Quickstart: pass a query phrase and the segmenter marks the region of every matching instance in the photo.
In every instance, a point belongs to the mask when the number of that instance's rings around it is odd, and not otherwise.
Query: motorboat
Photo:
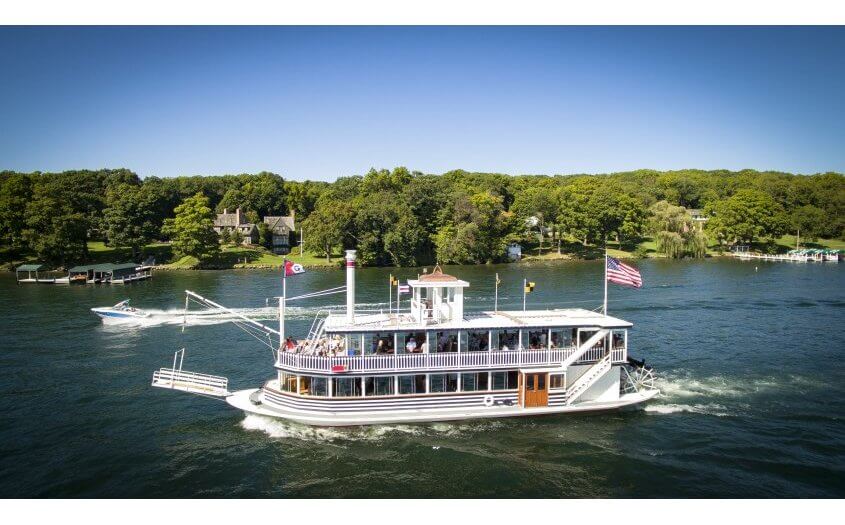
[[[148,318],[150,314],[142,310],[129,306],[130,299],[126,299],[110,307],[101,307],[91,308],[92,311],[101,318],[104,323],[124,322]]]

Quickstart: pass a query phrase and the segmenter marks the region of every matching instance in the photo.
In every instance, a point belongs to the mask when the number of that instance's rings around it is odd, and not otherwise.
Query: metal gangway
[[[153,373],[152,386],[162,388],[183,391],[200,395],[215,397],[226,397],[231,394],[228,389],[228,379],[224,377],[185,371],[182,368],[186,349],[182,348],[174,353],[173,366],[169,368],[162,368]]]

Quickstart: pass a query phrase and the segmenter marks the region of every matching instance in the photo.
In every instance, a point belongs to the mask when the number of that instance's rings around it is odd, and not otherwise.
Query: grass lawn
[[[801,238],[801,248],[821,248],[845,250],[845,241],[834,239],[818,239],[815,241],[810,241],[804,238]],[[785,251],[795,249],[796,241],[796,235],[785,235],[776,240],[776,244],[783,247]]]
[[[113,247],[107,246],[101,241],[90,241],[87,243],[89,252],[89,261],[86,262],[91,264],[110,263],[117,263],[128,262],[132,260],[131,249],[124,247]],[[172,251],[170,245],[166,243],[153,243],[146,246],[141,249],[141,261],[151,255],[155,258],[157,263],[160,264],[167,262],[172,258]]]
[[[226,245],[221,247],[221,252],[212,259],[201,264],[196,258],[188,256],[182,258],[167,265],[168,268],[177,269],[206,268],[239,268],[257,266],[279,266],[283,264],[284,256],[274,254],[261,247],[241,246]],[[306,253],[301,257],[297,252],[286,257],[290,260],[308,267],[339,267],[341,259],[340,255],[333,256],[330,263],[325,258]]]

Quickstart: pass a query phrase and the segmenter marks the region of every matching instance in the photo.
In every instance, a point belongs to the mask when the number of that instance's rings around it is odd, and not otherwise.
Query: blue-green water
[[[184,288],[271,320],[274,314],[264,300],[280,293],[279,275],[271,272],[158,272],[152,281],[124,287],[16,285],[11,274],[0,274],[0,496],[57,496],[524,497],[845,496],[845,332],[845,265],[707,261],[644,261],[640,265],[646,284],[640,291],[610,287],[610,313],[634,322],[630,352],[655,366],[664,395],[644,410],[583,416],[559,416],[445,424],[319,429],[243,415],[221,402],[149,387],[152,371],[171,362],[174,350],[187,347],[184,369],[228,376],[231,389],[254,387],[272,375],[270,350],[221,319],[191,318],[186,332],[180,330]],[[467,306],[478,310],[492,305],[494,273],[501,274],[501,306],[520,309],[523,276],[538,283],[529,306],[598,306],[601,300],[601,262],[538,266],[459,267],[446,270],[470,281]],[[126,297],[156,314],[147,326],[132,329],[104,327],[88,308],[113,304]],[[373,309],[385,306],[389,270],[363,269],[358,271],[358,301]],[[289,294],[343,285],[344,272],[311,272],[289,280]],[[317,307],[344,303],[342,294],[294,308],[289,329],[304,336]],[[404,279],[417,272],[391,270]]]

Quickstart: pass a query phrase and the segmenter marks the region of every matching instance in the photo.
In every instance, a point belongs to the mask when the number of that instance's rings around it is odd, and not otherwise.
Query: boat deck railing
[[[526,349],[503,351],[482,351],[359,355],[349,356],[323,356],[284,352],[278,353],[277,366],[298,371],[335,373],[344,372],[422,371],[437,370],[499,368],[531,366],[556,366],[576,352],[576,347],[572,345],[566,347],[546,349]],[[597,345],[587,350],[574,364],[592,363],[601,359],[609,353],[605,345]],[[624,346],[617,346],[610,350],[612,363],[626,363],[627,354]]]

